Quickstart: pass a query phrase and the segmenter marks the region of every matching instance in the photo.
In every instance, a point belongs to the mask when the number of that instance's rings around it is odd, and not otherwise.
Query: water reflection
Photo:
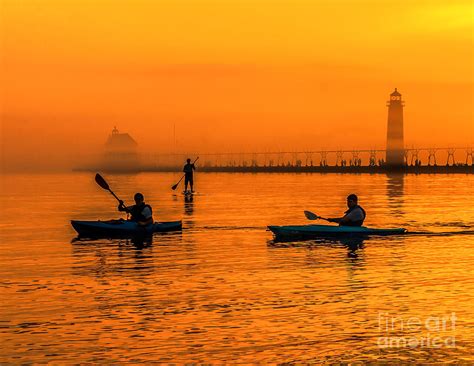
[[[344,267],[347,273],[347,278],[346,283],[353,293],[367,289],[367,281],[364,275],[366,268],[366,260],[364,254],[364,242],[370,238],[366,237],[357,236],[359,237],[323,238],[319,238],[301,241],[269,241],[267,245],[271,248],[307,248],[304,262],[305,266],[318,268],[319,267],[326,267],[328,264],[321,258],[328,258],[325,253],[328,248],[331,253],[331,263],[329,266],[333,268]],[[341,248],[346,248],[346,259],[341,258]],[[295,254],[293,251],[290,256]]]
[[[347,266],[346,266],[348,273],[349,281],[349,285],[353,291],[359,289],[364,288],[366,283],[363,279],[358,277],[358,273],[364,270],[366,263],[364,254],[364,242],[369,238],[359,237],[352,238],[343,238],[339,241],[347,248]]]
[[[147,236],[143,237],[134,237],[130,239],[130,243],[136,248],[140,250],[147,247],[151,246],[153,243],[153,236]]]
[[[130,239],[122,239],[106,240],[102,239],[92,240],[75,240],[72,244],[72,256],[73,262],[72,269],[74,274],[90,276],[98,278],[103,278],[128,272],[129,275],[133,276],[139,272],[140,276],[153,274],[154,270],[152,251],[152,238],[132,238]]]
[[[144,173],[129,181],[120,176],[113,177],[118,196],[127,198],[139,189],[156,208],[157,219],[184,219],[182,233],[154,235],[152,245],[130,240],[82,240],[69,244],[74,234],[69,219],[91,220],[91,211],[101,217],[115,217],[114,199],[96,187],[90,175],[30,176],[10,178],[0,195],[1,221],[2,293],[0,337],[2,341],[1,359],[6,363],[210,363],[222,360],[237,363],[277,363],[284,359],[291,363],[354,363],[383,362],[389,360],[424,363],[446,363],[461,359],[472,363],[473,325],[472,235],[453,235],[452,230],[467,232],[473,226],[474,210],[472,204],[474,176],[409,176],[405,178],[362,175],[227,175],[203,174],[203,192],[188,203],[180,193],[173,197],[169,188],[170,175]],[[437,226],[417,226],[424,234],[399,237],[338,238],[265,244],[272,234],[263,230],[268,224],[285,225],[295,218],[294,213],[304,207],[327,201],[327,197],[340,197],[356,185],[360,192],[372,192],[370,227],[406,227],[408,220],[449,225],[441,234],[426,233]],[[383,310],[399,318],[442,316],[452,310],[459,314],[459,325],[456,329],[456,348],[422,350],[418,348],[382,350],[376,345],[379,334],[377,314]],[[18,218],[27,211],[29,219],[19,226]],[[323,208],[329,212],[341,206],[338,202]],[[403,218],[394,217],[394,210],[404,211]],[[433,195],[439,209],[433,210]],[[410,332],[400,332],[399,336],[410,336]]]
[[[184,214],[187,216],[192,216],[194,211],[194,195],[190,194],[192,195],[184,195]]]
[[[71,242],[72,244],[85,243],[89,243],[100,242],[105,239],[109,239],[116,243],[120,245],[125,242],[127,245],[131,245],[138,249],[142,249],[151,246],[153,243],[153,235],[137,235],[126,238],[122,238],[118,237],[117,238],[91,237],[93,238],[83,237],[79,236],[72,239]]]
[[[275,238],[267,242],[269,247],[280,248],[303,247],[311,248],[315,247],[328,246],[342,246],[346,247],[348,251],[346,255],[350,258],[357,258],[360,250],[364,249],[364,241],[368,239],[368,237],[362,236],[354,236],[350,237],[344,237],[336,238],[338,237],[324,238],[300,239],[296,241],[293,239]]]
[[[175,245],[183,240],[181,233],[160,233],[153,236],[139,236],[123,239],[105,239],[101,238],[93,239],[76,238],[71,241],[73,263],[72,268],[73,274],[83,276],[89,276],[97,278],[104,278],[112,276],[119,276],[134,277],[138,275],[141,278],[151,275],[155,272],[155,264],[156,254],[153,253],[153,248],[164,246],[166,250],[169,246],[166,244],[171,244]]]
[[[360,237],[354,237],[350,238],[343,238],[339,239],[340,243],[347,247],[348,251],[348,257],[351,258],[357,258],[358,256],[358,252],[359,250],[364,248],[364,241],[368,238]]]
[[[402,174],[392,173],[387,175],[386,187],[388,202],[388,207],[392,213],[394,217],[400,218],[404,217],[405,213],[404,208],[404,175]]]

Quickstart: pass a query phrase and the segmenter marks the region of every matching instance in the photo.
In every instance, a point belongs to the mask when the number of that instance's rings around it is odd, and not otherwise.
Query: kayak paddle
[[[95,177],[95,180],[98,185],[105,190],[109,191],[117,200],[117,201],[123,205],[123,201],[120,200],[110,188],[108,184],[102,176],[98,173],[97,173]],[[128,210],[125,211],[128,212]]]
[[[176,190],[179,184],[185,176],[185,173],[176,184],[171,187],[172,190]],[[196,163],[196,161],[200,158],[198,157],[197,157],[192,164]]]
[[[319,216],[314,213],[310,211],[306,211],[305,209],[304,213],[307,219],[310,220],[315,220],[320,219],[328,221],[330,221],[326,218],[322,218],[324,217]]]

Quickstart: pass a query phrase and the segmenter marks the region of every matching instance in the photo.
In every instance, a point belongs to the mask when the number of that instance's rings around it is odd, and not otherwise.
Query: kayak
[[[177,231],[182,229],[182,221],[164,222],[158,222],[145,226],[147,227],[140,226],[135,222],[123,220],[95,221],[83,221],[71,220],[71,223],[74,229],[78,232],[79,236],[102,237],[121,237],[143,235],[150,235],[156,232],[162,232]]]
[[[403,228],[388,228],[384,229],[380,228],[370,228],[362,226],[361,227],[347,226],[316,225],[296,225],[294,226],[268,226],[268,229],[273,232],[276,237],[308,237],[343,236],[354,236],[377,235],[398,235],[406,233],[407,230]]]

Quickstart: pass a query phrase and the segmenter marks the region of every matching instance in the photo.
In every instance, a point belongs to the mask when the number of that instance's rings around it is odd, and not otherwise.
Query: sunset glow
[[[474,245],[474,0],[0,0],[0,273],[3,297],[0,302],[0,364],[250,364],[474,364]]]
[[[410,145],[439,145],[467,146],[474,143],[473,101],[473,6],[471,1],[336,1],[271,1],[267,0],[241,1],[22,1],[4,0],[2,12],[2,134],[3,158],[10,165],[28,165],[32,155],[53,165],[67,166],[67,161],[77,155],[100,149],[113,125],[132,134],[144,151],[167,152],[175,149],[172,126],[176,126],[176,150],[181,151],[216,152],[225,151],[274,151],[279,149],[358,148],[384,148],[386,128],[386,99],[396,86],[406,100],[405,123],[405,142]]]

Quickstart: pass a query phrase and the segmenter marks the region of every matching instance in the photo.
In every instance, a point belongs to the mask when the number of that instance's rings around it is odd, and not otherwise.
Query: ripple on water
[[[111,176],[110,180],[120,197],[131,197],[137,188],[143,191],[159,217],[168,220],[184,217],[183,233],[155,235],[152,243],[139,243],[129,240],[75,240],[68,220],[118,217],[112,199],[95,187],[86,173],[60,176],[18,177],[4,184],[6,190],[2,195],[1,254],[0,361],[6,363],[37,363],[206,362],[219,361],[249,363],[262,362],[296,363],[379,362],[472,362],[474,345],[474,313],[471,306],[474,294],[474,234],[474,210],[468,203],[474,190],[472,177],[441,177],[442,183],[433,188],[427,176],[388,177],[384,176],[294,175],[200,175],[198,182],[204,193],[190,202],[169,194],[169,174],[141,174],[134,176]],[[411,234],[400,237],[376,237],[356,242],[325,240],[277,242],[265,228],[270,224],[305,224],[303,208],[329,216],[344,210],[344,196],[353,190],[359,193],[369,214],[368,227],[407,227]],[[457,315],[455,348],[380,348],[378,342],[385,334],[379,323],[380,314],[401,319],[440,317],[453,313]],[[21,212],[29,212],[32,219],[19,231],[16,224],[20,205]],[[420,336],[426,333],[405,330],[401,335]],[[56,190],[57,195],[43,195],[47,188]],[[27,188],[35,186],[34,194]]]

